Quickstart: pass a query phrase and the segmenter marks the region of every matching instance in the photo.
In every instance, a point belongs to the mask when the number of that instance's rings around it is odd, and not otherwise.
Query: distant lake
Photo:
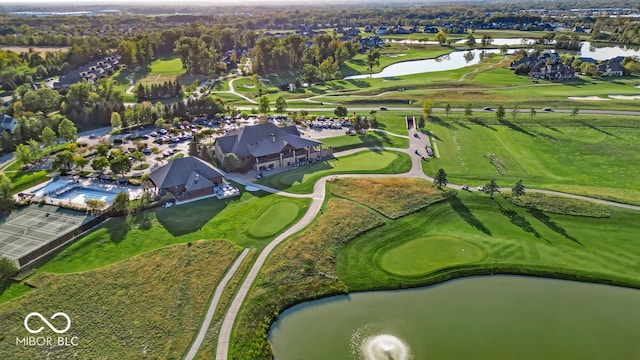
[[[458,69],[464,67],[478,64],[481,60],[481,53],[490,54],[496,54],[500,51],[496,49],[481,50],[477,49],[469,51],[457,51],[432,59],[417,60],[400,62],[385,67],[381,72],[372,74],[371,78],[378,78],[395,77],[422,73],[444,71]],[[362,74],[347,77],[344,79],[356,79],[369,78],[370,74]]]
[[[628,57],[629,56],[640,56],[640,50],[638,50],[638,47],[633,48],[624,46],[606,46],[598,47],[594,46],[589,42],[583,42],[581,45],[580,51],[578,52],[578,56],[585,57],[589,57],[599,61],[606,60],[620,56]]]

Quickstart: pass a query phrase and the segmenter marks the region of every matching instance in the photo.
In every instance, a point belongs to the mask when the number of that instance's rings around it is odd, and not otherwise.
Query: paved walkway
[[[424,146],[420,139],[412,137],[415,131],[409,131],[410,149],[384,148],[368,148],[372,150],[388,150],[404,152],[411,156],[412,166],[410,172],[398,174],[346,174],[326,176],[317,181],[311,194],[294,194],[253,183],[252,179],[232,176],[227,177],[242,184],[254,186],[269,192],[285,196],[311,198],[312,202],[303,218],[284,232],[265,247],[252,267],[228,309],[219,333],[216,354],[216,360],[227,360],[232,329],[241,307],[261,268],[272,251],[287,238],[308,226],[318,214],[325,197],[326,181],[334,178],[363,177],[414,177],[432,181],[432,178],[424,174],[422,170],[421,157],[415,154],[415,150]],[[532,189],[526,191],[545,193],[568,198],[573,198],[640,211],[640,206],[617,203],[609,201],[553,191]],[[365,148],[357,148],[333,154],[338,157],[366,150]],[[450,184],[446,187],[461,190],[461,185]],[[503,188],[502,191],[509,191],[511,188]]]
[[[213,318],[216,309],[223,293],[229,281],[235,274],[240,265],[249,253],[249,249],[244,249],[243,251],[233,264],[226,274],[217,286],[204,320],[196,337],[190,349],[185,357],[185,360],[190,360],[194,359],[200,347]]]

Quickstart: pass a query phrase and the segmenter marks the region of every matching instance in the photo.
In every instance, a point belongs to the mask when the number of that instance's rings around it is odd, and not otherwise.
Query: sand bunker
[[[623,95],[609,95],[610,98],[618,100],[640,100],[640,95],[629,95],[631,96]]]
[[[404,54],[400,53],[401,54],[386,54],[382,56],[385,56],[393,58],[405,56],[408,54]]]
[[[601,98],[597,96],[587,96],[583,97],[568,97],[569,100],[584,101],[604,101],[609,100],[611,99],[605,98]]]

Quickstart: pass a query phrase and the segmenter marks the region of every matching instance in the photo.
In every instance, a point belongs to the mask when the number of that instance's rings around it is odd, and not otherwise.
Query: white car
[[[479,191],[484,191],[485,189],[485,187],[481,185],[482,186],[478,186],[477,189]]]

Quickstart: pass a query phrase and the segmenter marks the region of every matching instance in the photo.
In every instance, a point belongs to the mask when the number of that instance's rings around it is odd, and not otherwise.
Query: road
[[[219,302],[226,287],[231,278],[232,278],[243,261],[249,253],[249,249],[244,249],[238,258],[234,262],[223,278],[218,284],[210,304],[204,320],[196,337],[190,349],[185,357],[185,360],[190,360],[194,359],[203,341],[208,330]]]

